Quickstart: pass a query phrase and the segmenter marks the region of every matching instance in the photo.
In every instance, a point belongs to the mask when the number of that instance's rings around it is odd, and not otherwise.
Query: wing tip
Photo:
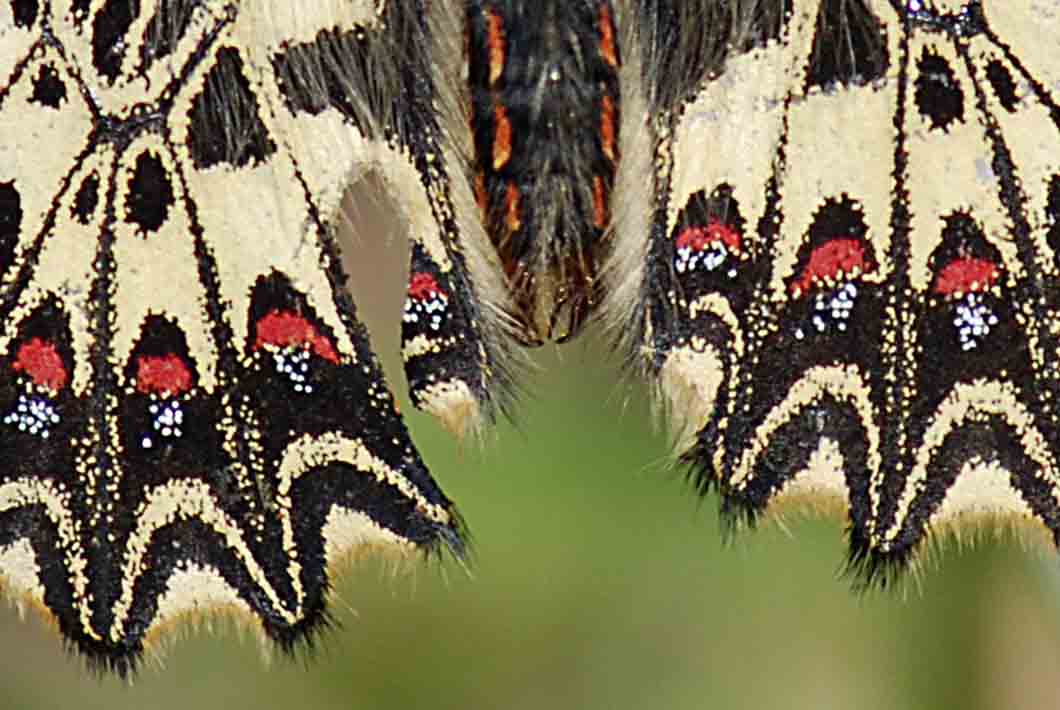
[[[433,384],[423,388],[418,394],[417,408],[435,417],[450,434],[460,441],[481,436],[487,417],[484,413],[484,405],[466,382],[460,379],[452,379],[447,381]]]
[[[1036,551],[1044,556],[1056,556],[1059,547],[1057,534],[1038,518],[1006,511],[976,511],[963,514],[935,522],[922,530],[917,537],[907,544],[883,549],[879,543],[866,536],[851,534],[850,549],[844,575],[852,580],[852,585],[856,591],[884,590],[899,588],[908,577],[918,580],[924,572],[941,566],[942,559],[956,550],[959,554],[988,542],[1016,545],[1025,552]]]
[[[658,375],[657,385],[661,394],[654,400],[662,403],[665,417],[669,420],[673,439],[673,450],[678,451],[691,449],[696,443],[699,433],[708,422],[715,406],[716,396],[723,381],[724,363],[713,348],[708,346],[701,350],[687,345],[675,349],[668,355]]]

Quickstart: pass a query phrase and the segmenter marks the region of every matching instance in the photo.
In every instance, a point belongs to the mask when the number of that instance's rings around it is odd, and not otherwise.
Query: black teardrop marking
[[[39,11],[39,4],[38,0],[11,0],[12,13],[15,26],[25,29],[30,27],[36,22]]]
[[[917,63],[918,75],[915,82],[915,101],[920,114],[930,122],[932,128],[947,130],[955,123],[964,121],[964,93],[949,62],[935,53],[926,49]]]
[[[100,178],[98,174],[93,172],[83,179],[75,195],[73,204],[71,208],[71,216],[83,225],[87,225],[94,215],[99,203]]]
[[[33,92],[29,102],[55,109],[59,109],[62,103],[67,100],[67,94],[66,87],[55,68],[49,65],[42,65],[37,75],[33,80]]]
[[[137,226],[141,235],[145,237],[150,233],[157,232],[165,222],[174,203],[173,189],[168,172],[159,157],[153,153],[145,151],[137,157],[135,169],[129,184],[129,193],[126,209],[126,221]]]

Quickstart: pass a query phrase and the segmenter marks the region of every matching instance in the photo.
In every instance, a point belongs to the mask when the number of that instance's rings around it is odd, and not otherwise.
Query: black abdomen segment
[[[490,237],[503,263],[526,341],[535,344],[552,335],[562,340],[575,334],[598,299],[597,267],[610,214],[610,195],[618,159],[617,136],[619,115],[618,52],[610,0],[472,0],[467,5],[468,71],[475,153],[475,188]]]

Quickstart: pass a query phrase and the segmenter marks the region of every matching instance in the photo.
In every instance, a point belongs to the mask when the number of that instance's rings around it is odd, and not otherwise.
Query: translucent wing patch
[[[190,1],[16,2],[0,9],[0,298],[0,574],[9,593],[44,610],[68,641],[93,662],[124,674],[134,667],[148,642],[184,615],[219,609],[239,611],[285,650],[307,640],[326,620],[326,599],[337,563],[354,552],[377,549],[402,554],[462,548],[460,525],[452,505],[429,475],[408,437],[355,312],[328,225],[347,179],[382,160],[414,161],[382,107],[393,83],[368,84],[356,71],[311,73],[295,61],[354,59],[375,60],[401,14],[413,27],[423,13],[412,2],[380,17],[374,3],[304,5]],[[424,199],[422,184],[407,199]]]
[[[776,12],[772,3],[732,4],[729,50],[700,51],[701,83],[682,91],[663,75],[647,74],[645,94],[658,101],[651,235],[636,276],[634,347],[692,433],[684,442],[700,489],[718,488],[729,519],[753,521],[785,500],[835,500],[849,518],[852,561],[868,578],[885,581],[911,558],[931,531],[984,519],[1025,522],[1055,542],[1060,531],[1060,429],[1057,416],[1056,235],[1060,126],[1057,101],[1060,13],[1048,3],[940,2],[807,2]],[[672,55],[648,44],[646,55]]]

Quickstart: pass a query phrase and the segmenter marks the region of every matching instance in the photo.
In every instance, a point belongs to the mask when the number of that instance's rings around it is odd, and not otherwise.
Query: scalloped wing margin
[[[715,23],[716,47],[681,38],[694,23],[647,1],[626,6],[644,69],[623,86],[623,96],[640,95],[650,107],[655,204],[617,225],[619,260],[611,290],[623,296],[610,319],[625,329],[628,356],[661,388],[698,489],[720,491],[723,514],[733,523],[750,522],[790,501],[837,502],[849,526],[851,564],[863,579],[885,584],[908,564],[935,531],[1014,522],[1055,544],[1060,530],[1060,439],[1057,311],[1060,185],[1059,12],[1050,3],[857,1],[800,0],[794,2],[684,3],[681,11]],[[675,85],[668,64],[699,71],[695,84]]]

